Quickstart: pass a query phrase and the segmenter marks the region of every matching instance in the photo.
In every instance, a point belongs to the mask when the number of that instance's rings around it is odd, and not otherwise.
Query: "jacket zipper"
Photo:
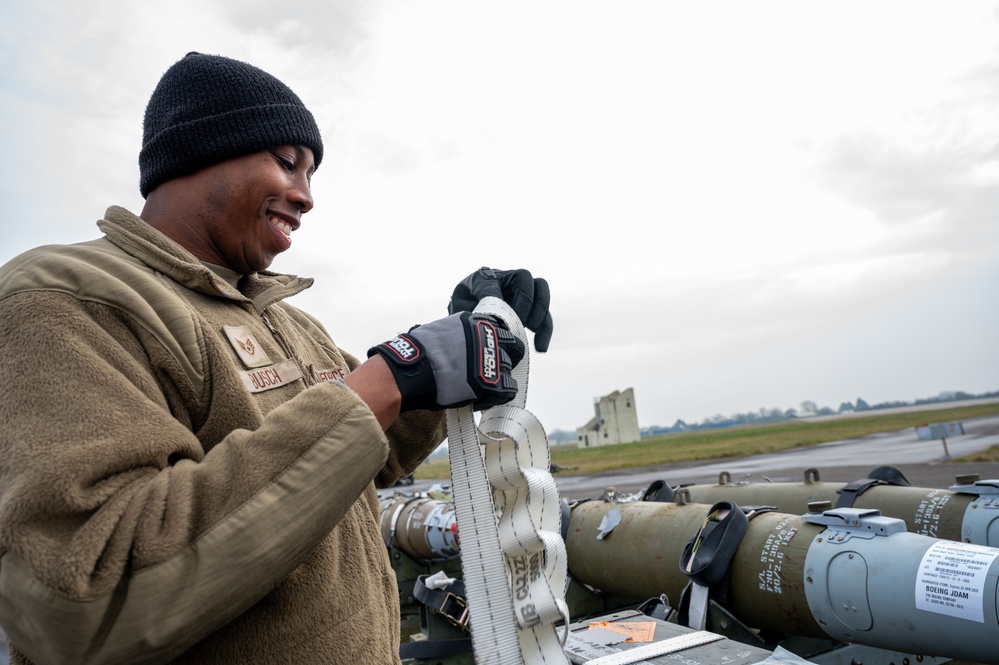
[[[294,360],[299,367],[304,382],[307,386],[316,384],[310,372],[307,372],[301,361],[291,350],[284,337],[271,322],[265,312],[261,312],[260,316],[262,320],[271,333],[273,338],[276,340],[287,358]]]

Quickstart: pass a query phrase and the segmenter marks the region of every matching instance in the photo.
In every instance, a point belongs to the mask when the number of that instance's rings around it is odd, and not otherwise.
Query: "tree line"
[[[884,409],[999,397],[999,390],[980,394],[973,394],[961,391],[944,392],[934,397],[918,399],[910,402],[902,401],[889,401],[871,404],[859,397],[853,402],[841,402],[837,410],[827,406],[820,406],[812,400],[805,400],[801,402],[798,409],[761,408],[756,411],[725,416],[720,414],[694,423],[688,423],[680,418],[671,426],[656,425],[640,428],[641,436],[647,436],[702,429],[710,429],[751,424],[775,423],[810,417],[872,411]],[[576,441],[576,433],[562,430],[554,430],[548,434],[549,442],[554,445]]]
[[[824,406],[819,406],[812,400],[803,400],[797,409],[760,408],[756,411],[725,416],[717,415],[691,425],[680,418],[670,427],[654,426],[640,429],[643,436],[648,435],[702,429],[706,429],[751,424],[773,423],[811,417],[873,411],[884,409],[999,397],[999,391],[974,394],[960,391],[942,393],[935,397],[917,399],[911,402],[901,401],[889,401],[871,404],[859,397],[855,402],[842,402],[837,410]]]

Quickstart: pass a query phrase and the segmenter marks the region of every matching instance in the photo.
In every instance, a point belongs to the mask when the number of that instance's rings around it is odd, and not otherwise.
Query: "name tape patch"
[[[311,371],[314,379],[318,382],[338,382],[343,383],[345,377],[347,372],[344,368],[340,367],[329,369],[323,369],[312,366]]]
[[[270,366],[240,372],[244,385],[250,393],[258,393],[292,383],[302,377],[301,369],[295,360],[290,359]]]

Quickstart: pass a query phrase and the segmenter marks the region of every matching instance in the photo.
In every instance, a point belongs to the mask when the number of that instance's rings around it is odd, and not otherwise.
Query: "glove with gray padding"
[[[505,270],[496,270],[484,267],[464,278],[455,288],[448,306],[448,312],[452,314],[462,311],[473,311],[481,300],[487,296],[493,296],[506,302],[514,311],[526,328],[535,332],[534,345],[536,350],[540,352],[547,351],[553,331],[553,320],[549,311],[550,301],[550,289],[547,281],[543,278],[535,278],[527,269]]]
[[[368,358],[377,353],[383,356],[392,372],[402,396],[401,410],[427,409],[436,410],[471,405],[477,411],[510,402],[517,394],[517,383],[511,374],[512,369],[525,355],[525,345],[500,320],[489,315],[461,312],[430,323],[414,327],[390,340],[369,349]]]

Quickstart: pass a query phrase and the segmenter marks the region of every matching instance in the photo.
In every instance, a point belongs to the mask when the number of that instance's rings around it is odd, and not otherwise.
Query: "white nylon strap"
[[[452,487],[460,544],[462,566],[475,660],[478,665],[565,664],[569,662],[555,627],[556,621],[568,621],[568,609],[564,597],[568,582],[565,544],[561,536],[561,508],[557,487],[550,473],[550,456],[546,434],[537,418],[525,410],[529,366],[526,333],[514,311],[500,299],[489,297],[481,300],[475,311],[499,317],[525,344],[525,356],[512,373],[518,384],[518,394],[509,404],[484,411],[477,429],[471,407],[447,410],[447,418]]]

